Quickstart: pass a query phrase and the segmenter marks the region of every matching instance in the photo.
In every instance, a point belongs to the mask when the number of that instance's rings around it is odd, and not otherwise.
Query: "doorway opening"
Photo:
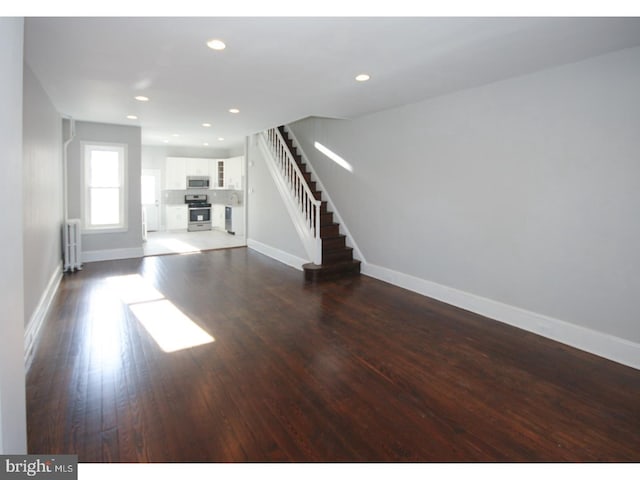
[[[141,195],[143,226],[143,244],[144,256],[197,253],[208,250],[246,246],[246,238],[244,234],[244,218],[245,214],[243,189],[244,181],[243,167],[235,184],[225,185],[225,189],[215,189],[192,191],[181,185],[174,186],[162,178],[163,170],[155,168],[143,168],[141,174]],[[190,209],[184,198],[195,192],[200,196],[206,196],[210,211],[211,228],[199,231],[189,228]],[[241,164],[240,158],[236,163]]]

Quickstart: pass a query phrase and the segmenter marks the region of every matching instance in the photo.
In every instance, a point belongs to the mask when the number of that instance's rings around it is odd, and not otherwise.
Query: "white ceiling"
[[[25,23],[25,59],[60,112],[80,120],[142,126],[143,145],[170,144],[229,148],[241,144],[243,136],[312,115],[342,118],[350,118],[565,63],[640,44],[640,19],[636,18],[324,18],[231,18],[28,18]],[[222,53],[211,50],[204,45],[210,38],[221,38],[228,46]],[[370,82],[355,83],[354,76],[364,72],[371,75]],[[143,104],[133,99],[137,95],[146,95],[152,100]],[[140,116],[138,120],[126,120],[128,113]],[[240,114],[228,113],[230,107],[240,108]],[[212,123],[212,128],[201,127],[202,122]]]

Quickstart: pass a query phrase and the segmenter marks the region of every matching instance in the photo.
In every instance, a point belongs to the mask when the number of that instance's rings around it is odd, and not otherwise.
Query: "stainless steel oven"
[[[212,229],[211,216],[211,204],[207,202],[208,198],[207,195],[185,195],[185,202],[188,206],[188,231],[197,231],[210,230]]]

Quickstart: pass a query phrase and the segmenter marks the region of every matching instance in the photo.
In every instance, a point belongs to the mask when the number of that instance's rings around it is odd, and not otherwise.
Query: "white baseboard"
[[[25,368],[27,372],[29,369],[40,331],[43,325],[61,281],[62,277],[62,266],[58,265],[54,271],[37,305],[26,326],[24,334]]]
[[[113,260],[135,258],[139,258],[144,256],[144,250],[142,246],[140,247],[126,248],[105,250],[83,251],[82,254],[82,262],[86,263],[109,260]]]
[[[298,257],[273,247],[252,239],[247,239],[247,247],[248,247],[298,270],[302,271],[302,265],[309,263],[309,260]]]
[[[528,331],[633,368],[640,369],[640,344],[543,315],[462,291],[376,265],[362,263],[362,273],[369,276],[478,314]]]

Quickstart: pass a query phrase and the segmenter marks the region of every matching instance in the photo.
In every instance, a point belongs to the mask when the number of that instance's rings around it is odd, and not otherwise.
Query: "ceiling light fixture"
[[[135,115],[127,115],[126,118],[132,120],[136,120],[139,118]]]
[[[177,134],[172,134],[172,137],[178,137],[181,135]]]
[[[222,41],[218,39],[212,39],[208,41],[207,42],[207,46],[211,49],[219,51],[223,50],[226,48],[226,44]]]
[[[240,112],[240,110],[236,108],[230,108],[228,111],[233,114],[236,114]]]
[[[134,96],[135,100],[142,102],[146,102],[149,101],[149,98],[145,96],[140,95],[138,96]]]
[[[370,75],[366,74],[362,73],[364,74],[360,74],[355,77],[355,80],[359,82],[364,82],[369,80],[370,79]]]
[[[202,127],[206,127],[207,128],[213,126],[209,123],[202,123],[202,125],[201,123]]]
[[[207,146],[210,144],[206,142],[205,143],[204,141],[203,146]]]
[[[163,142],[165,143],[169,143],[169,140],[168,139],[164,139]]]
[[[222,137],[218,137],[218,141],[224,141],[224,138]]]

